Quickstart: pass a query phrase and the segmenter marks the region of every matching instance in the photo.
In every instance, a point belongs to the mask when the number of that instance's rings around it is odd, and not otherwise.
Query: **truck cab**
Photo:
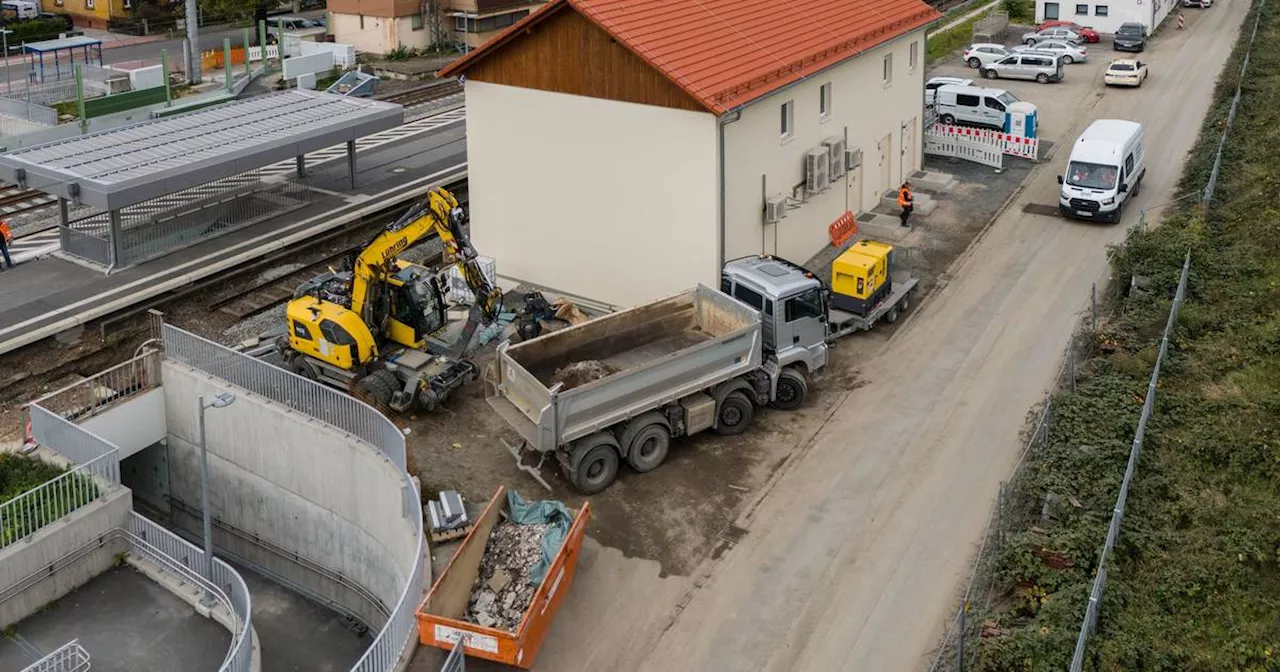
[[[779,368],[799,366],[805,374],[814,374],[826,366],[828,355],[828,290],[815,275],[803,267],[779,258],[767,256],[753,256],[727,262],[722,272],[721,291],[760,312],[762,317],[763,353],[775,359]]]

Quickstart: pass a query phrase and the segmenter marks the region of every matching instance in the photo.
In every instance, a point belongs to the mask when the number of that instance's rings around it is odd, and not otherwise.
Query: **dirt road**
[[[1186,152],[1193,143],[1219,71],[1226,60],[1248,8],[1246,0],[1228,0],[1204,12],[1188,10],[1188,30],[1167,27],[1142,59],[1151,65],[1151,79],[1139,90],[1106,90],[1089,112],[1059,137],[1061,151],[1034,174],[1026,188],[961,264],[951,281],[861,370],[866,384],[851,393],[817,437],[794,458],[740,525],[749,531],[740,543],[716,562],[711,575],[638,667],[645,670],[911,670],[923,667],[953,606],[998,486],[1015,462],[1026,413],[1053,380],[1077,312],[1086,305],[1090,284],[1105,277],[1105,245],[1123,239],[1124,227],[1097,226],[1022,213],[1025,203],[1056,204],[1057,183],[1073,138],[1095,118],[1129,118],[1145,123],[1147,178],[1136,203],[1144,208],[1169,201]],[[1094,58],[1109,59],[1111,50],[1102,44]],[[1130,225],[1140,213],[1131,206],[1124,219]]]

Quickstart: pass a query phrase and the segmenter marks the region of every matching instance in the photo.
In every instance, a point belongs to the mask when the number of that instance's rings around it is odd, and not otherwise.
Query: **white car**
[[[1086,62],[1088,55],[1087,47],[1060,40],[1046,40],[1029,47],[1025,46],[1014,47],[1014,51],[1022,53],[1033,51],[1038,52],[1047,52],[1061,57],[1064,64],[1081,63]]]
[[[1011,50],[1003,45],[991,43],[974,43],[963,52],[962,59],[971,68],[978,68],[1004,58],[1013,54]]]
[[[1083,37],[1077,32],[1069,28],[1059,26],[1049,28],[1036,32],[1030,32],[1023,35],[1021,40],[1023,44],[1030,46],[1046,40],[1056,40],[1073,42],[1078,44],[1084,42]]]
[[[1104,74],[1104,84],[1108,86],[1123,86],[1140,87],[1148,75],[1147,64],[1133,59],[1118,59],[1111,62]]]
[[[925,90],[924,99],[926,108],[934,106],[935,101],[936,91],[940,86],[951,85],[968,86],[973,84],[973,80],[967,78],[944,76],[930,78],[925,84]]]

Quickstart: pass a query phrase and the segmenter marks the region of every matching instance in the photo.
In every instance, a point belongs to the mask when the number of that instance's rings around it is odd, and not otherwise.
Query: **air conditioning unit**
[[[846,172],[846,160],[845,143],[843,137],[831,137],[824,140],[823,144],[829,152],[830,158],[830,167],[829,174],[831,179],[835,180],[843,177]]]
[[[862,153],[861,149],[853,150],[846,149],[845,154],[845,167],[846,171],[851,171],[861,166],[862,160]]]
[[[830,177],[830,153],[827,147],[810,150],[805,156],[805,186],[808,193],[812,194],[824,191],[829,187]]]
[[[782,195],[765,200],[765,219],[766,223],[776,223],[786,217],[786,199]]]

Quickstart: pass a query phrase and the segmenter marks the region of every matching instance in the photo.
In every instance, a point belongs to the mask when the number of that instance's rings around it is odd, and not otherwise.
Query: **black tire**
[[[971,57],[968,61],[969,67],[976,69],[980,67],[982,63],[980,59],[976,57]]]
[[[888,323],[893,324],[897,321],[899,314],[899,306],[894,306],[888,310],[885,316],[885,319]]]
[[[655,469],[663,463],[669,452],[670,440],[670,434],[666,427],[661,424],[655,423],[642,428],[633,438],[627,454],[627,462],[636,471],[640,473],[646,473]]]
[[[714,431],[718,434],[726,436],[738,435],[746,431],[754,418],[755,408],[751,400],[741,391],[735,391],[726,396],[721,402],[717,410],[717,423]]]
[[[356,388],[368,396],[368,398],[383,406],[389,406],[393,396],[400,386],[395,374],[387,370],[379,370],[359,380],[356,384]]]
[[[580,440],[569,463],[576,465],[568,476],[573,485],[581,494],[592,495],[602,491],[611,485],[617,477],[619,458],[616,442],[609,435],[595,434]]]
[[[905,313],[908,309],[910,305],[910,293],[909,293],[903,297],[899,304],[900,311]]]
[[[993,80],[998,78],[998,73],[991,69],[984,69],[979,72],[984,78]]]
[[[1047,75],[1043,73],[1041,73],[1036,76],[1036,81],[1041,84],[1045,84],[1048,83],[1049,79]]]
[[[1074,63],[1074,58],[1069,55],[1064,55],[1063,60],[1064,65],[1070,65]]]
[[[293,358],[289,365],[289,369],[294,373],[309,380],[316,381],[318,377],[312,366],[300,355]]]
[[[1034,39],[1028,39],[1026,40],[1025,41],[1025,45],[1029,47],[1034,47],[1036,42]]]
[[[939,120],[942,124],[947,125],[954,125],[956,120],[954,116],[949,114],[945,114],[940,117]]]
[[[778,378],[776,396],[771,406],[780,410],[793,411],[802,407],[807,397],[807,381],[802,372],[794,368],[785,368]]]

